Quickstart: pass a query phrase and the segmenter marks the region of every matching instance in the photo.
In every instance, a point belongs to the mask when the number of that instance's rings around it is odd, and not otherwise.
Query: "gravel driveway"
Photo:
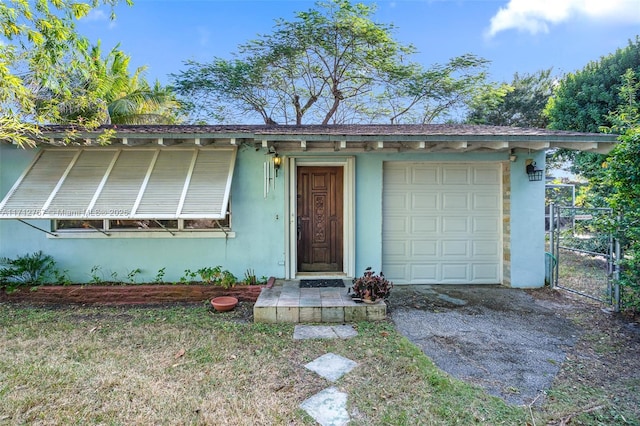
[[[562,308],[534,298],[525,291],[497,286],[435,286],[424,285],[420,286],[394,286],[389,302],[390,317],[399,331],[420,348],[443,370],[455,377],[478,385],[509,403],[519,405],[541,402],[566,357],[566,350],[575,344],[580,332],[569,320],[556,314],[557,309]]]

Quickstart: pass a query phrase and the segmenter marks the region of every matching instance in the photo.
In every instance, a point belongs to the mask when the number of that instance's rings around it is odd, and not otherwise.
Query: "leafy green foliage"
[[[479,85],[485,78],[484,69],[487,61],[470,54],[454,58],[444,65],[436,65],[426,71],[421,65],[406,61],[415,51],[414,46],[401,44],[392,37],[393,26],[372,21],[376,8],[359,3],[353,4],[347,0],[317,1],[315,9],[297,13],[293,21],[277,20],[273,32],[239,46],[239,53],[231,60],[216,58],[210,63],[186,62],[187,69],[173,76],[175,90],[184,97],[191,113],[198,119],[230,122],[251,115],[268,124],[303,124],[303,120],[327,124],[385,120],[394,123],[402,121],[428,122],[442,116],[455,107],[472,98]]]
[[[531,74],[520,75],[516,73],[511,83],[503,83],[492,90],[484,91],[475,100],[471,107],[467,120],[472,123],[505,126],[543,128],[547,126],[547,119],[543,112],[553,91],[554,79],[551,75],[551,68]]]
[[[549,119],[549,126],[554,129],[590,132],[598,132],[601,126],[612,126],[611,118],[608,113],[617,109],[620,104],[620,99],[618,95],[623,84],[623,76],[628,69],[632,69],[636,73],[640,72],[640,35],[633,41],[629,41],[628,46],[617,50],[612,54],[590,63],[580,71],[566,75],[558,84],[550,101],[545,111]]]
[[[66,286],[72,284],[72,282],[68,274],[68,270],[63,270],[55,269],[53,272],[54,278],[53,282],[58,285],[62,285]]]
[[[628,308],[640,312],[640,103],[638,97],[640,90],[639,73],[628,70],[623,77],[623,84],[620,91],[621,105],[608,117],[613,124],[611,130],[623,133],[618,144],[609,155],[605,164],[602,186],[608,188],[607,200],[614,209],[621,214],[621,220],[614,231],[621,244],[624,254],[620,262],[621,270],[620,282],[623,287],[623,304]]]
[[[85,125],[89,123],[96,124],[172,124],[178,122],[179,105],[170,89],[164,88],[157,81],[153,87],[143,77],[145,67],[138,67],[131,76],[129,70],[130,57],[119,50],[117,46],[110,51],[104,59],[100,44],[83,53],[78,66],[61,72],[60,79],[66,82],[65,89],[70,93],[66,100],[60,93],[58,87],[41,88],[37,93],[36,110],[41,111],[52,110],[52,120],[61,124]]]
[[[127,273],[127,281],[130,283],[135,283],[137,278],[136,277],[143,271],[139,268],[134,268],[136,269],[133,269]]]
[[[546,109],[551,127],[565,130],[592,131],[604,130],[621,134],[620,141],[609,155],[584,152],[578,153],[562,150],[555,154],[555,161],[573,160],[572,171],[590,179],[588,185],[579,197],[581,205],[597,207],[611,205],[621,216],[620,222],[611,230],[621,243],[623,255],[619,262],[622,291],[622,304],[626,309],[640,311],[640,120],[638,96],[640,89],[638,78],[640,74],[640,36],[634,42],[597,62],[591,62],[580,72],[566,76],[560,83]]]
[[[59,115],[58,104],[52,103],[45,108],[37,108],[37,97],[34,88],[38,90],[54,90],[61,105],[73,98],[69,81],[63,77],[69,70],[82,68],[82,56],[88,47],[88,42],[76,32],[75,21],[85,16],[93,9],[102,4],[115,6],[119,0],[89,0],[84,2],[67,0],[39,1],[14,0],[7,2],[0,2],[0,34],[4,40],[0,45],[0,118],[0,138],[14,142],[21,146],[31,145],[34,137],[38,135],[38,124],[54,122]],[[96,122],[89,120],[84,125],[96,125]],[[94,98],[86,102],[98,102]],[[127,4],[132,4],[131,0],[126,0]]]
[[[31,254],[16,257],[15,259],[5,258],[0,258],[0,264],[2,267],[0,270],[0,282],[5,286],[5,290],[9,292],[13,291],[17,286],[30,286],[39,285],[49,280],[55,276],[56,267],[55,261],[51,255],[45,255],[42,251],[38,251]]]
[[[166,273],[166,267],[163,267],[159,269],[153,281],[155,283],[160,283],[164,282],[164,278]]]
[[[262,276],[259,280],[257,277],[254,270],[252,269],[247,269],[244,274],[244,278],[242,281],[243,284],[248,285],[255,285],[264,284],[267,282],[268,278],[264,276]]]
[[[545,109],[549,122],[549,127],[554,129],[590,132],[598,132],[603,127],[610,127],[614,125],[614,119],[610,112],[615,111],[626,101],[619,96],[625,85],[623,77],[628,70],[632,70],[636,74],[640,73],[640,35],[633,41],[629,41],[628,46],[618,49],[613,53],[596,61],[592,61],[580,71],[567,75],[559,81]],[[607,188],[600,185],[604,172],[602,165],[606,159],[605,155],[589,152],[580,152],[562,149],[552,153],[549,164],[557,164],[565,162],[572,162],[571,172],[577,173],[593,182],[595,192],[607,194]]]
[[[90,283],[93,284],[104,284],[105,282],[112,283],[119,283],[119,277],[116,271],[107,272],[109,271],[104,271],[100,265],[94,265],[91,269],[89,274],[91,278]],[[139,269],[135,269],[126,275],[129,278],[130,282],[134,282],[135,277],[140,271]],[[108,275],[108,279],[104,278]]]
[[[610,237],[608,234],[588,234],[589,230],[582,229],[581,231],[580,226],[572,229],[562,231],[560,236],[563,246],[565,246],[580,250],[588,251],[594,253],[609,253]],[[584,235],[579,234],[582,231]]]
[[[97,284],[99,284],[103,282],[103,280],[101,272],[101,268],[99,265],[95,265],[90,269],[90,274],[91,278],[90,283]]]
[[[200,281],[206,284],[220,286],[227,289],[233,287],[237,282],[237,277],[227,270],[223,270],[221,265],[214,267],[205,267],[201,268],[196,271],[191,271],[190,269],[186,269],[183,277],[180,278],[180,283],[185,284],[196,281],[199,276],[199,282]]]

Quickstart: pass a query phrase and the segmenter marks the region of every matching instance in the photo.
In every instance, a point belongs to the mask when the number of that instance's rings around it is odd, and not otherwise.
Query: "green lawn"
[[[450,377],[435,367],[431,361],[386,322],[357,324],[359,336],[348,340],[319,340],[293,341],[293,325],[266,325],[237,322],[232,314],[213,313],[204,306],[149,308],[38,308],[0,304],[0,424],[163,424],[270,425],[315,424],[298,406],[302,401],[333,384],[304,368],[304,364],[328,352],[334,352],[358,362],[359,366],[337,382],[336,386],[349,394],[348,406],[354,424],[372,425],[533,424],[529,408],[510,406],[476,388]]]

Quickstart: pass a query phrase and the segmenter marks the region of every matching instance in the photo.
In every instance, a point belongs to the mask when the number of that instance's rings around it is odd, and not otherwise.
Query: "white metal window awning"
[[[150,149],[138,148],[55,148],[42,150],[21,176],[0,204],[0,218],[11,219],[223,219],[226,215],[236,155],[236,147],[224,148]]]

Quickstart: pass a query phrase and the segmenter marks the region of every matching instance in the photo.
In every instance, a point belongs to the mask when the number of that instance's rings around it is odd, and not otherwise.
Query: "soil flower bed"
[[[78,285],[52,286],[48,285],[29,288],[20,288],[10,294],[0,290],[0,302],[22,302],[38,304],[64,304],[101,305],[135,305],[177,303],[197,303],[220,296],[232,296],[243,302],[255,303],[263,287],[259,285],[237,285],[227,289],[219,286],[192,284],[185,285],[181,284],[129,284],[117,285]]]

